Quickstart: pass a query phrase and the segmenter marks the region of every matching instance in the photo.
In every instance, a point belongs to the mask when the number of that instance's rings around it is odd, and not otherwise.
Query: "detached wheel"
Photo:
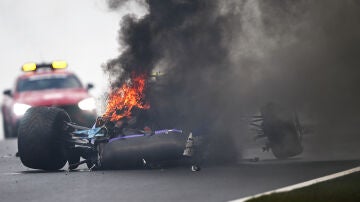
[[[283,137],[283,138],[280,143],[271,146],[271,148],[272,152],[277,159],[284,159],[298,155],[302,153],[303,149],[303,148],[300,141],[296,137],[287,135],[288,136]]]
[[[263,133],[265,134],[269,141],[270,147],[275,157],[279,159],[284,159],[298,155],[303,152],[303,148],[301,143],[301,139],[302,133],[300,124],[297,115],[294,111],[284,108],[274,103],[270,103],[263,107],[262,106],[261,112],[263,119],[262,125],[261,125]]]
[[[66,163],[65,153],[63,147],[64,143],[60,137],[65,135],[65,121],[70,121],[69,115],[62,109],[51,107],[33,107],[26,112],[20,123],[18,134],[18,148],[20,159],[24,165],[30,168],[46,170],[57,170],[62,168]]]

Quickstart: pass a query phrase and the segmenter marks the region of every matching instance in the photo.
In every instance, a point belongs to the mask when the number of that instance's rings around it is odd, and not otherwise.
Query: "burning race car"
[[[120,88],[116,89],[110,94],[106,112],[98,118],[91,129],[71,122],[69,115],[62,109],[51,107],[31,107],[25,114],[19,126],[18,147],[19,155],[23,164],[30,168],[48,170],[57,170],[63,168],[68,161],[70,171],[82,164],[87,164],[89,169],[124,169],[144,167],[157,167],[170,163],[191,165],[192,170],[196,171],[200,169],[199,165],[208,152],[203,150],[208,147],[201,145],[202,140],[200,135],[178,129],[169,129],[153,130],[144,122],[140,123],[139,113],[134,117],[134,111],[146,112],[150,107],[149,103],[145,102],[143,98],[146,80],[146,76],[140,75],[132,78],[131,82],[123,84]],[[262,121],[258,126],[263,131],[262,136],[269,138],[269,146],[277,158],[284,158],[294,156],[302,152],[301,143],[292,116],[288,117],[286,113],[282,113],[275,107],[271,105],[262,109],[262,117],[254,122]]]
[[[167,129],[152,131],[145,131],[117,126],[112,122],[99,117],[93,128],[88,128],[71,123],[70,116],[63,110],[58,108],[48,107],[33,107],[27,111],[19,127],[18,147],[20,159],[24,165],[30,168],[48,170],[57,170],[63,168],[67,161],[69,164],[69,169],[75,169],[81,164],[86,163],[89,169],[125,169],[158,164],[164,162],[178,160],[185,160],[192,156],[193,152],[194,140],[191,133],[187,136],[182,130],[174,129]],[[80,157],[86,159],[80,162]],[[195,164],[192,169],[196,169]]]
[[[199,137],[193,136],[191,132],[187,133],[178,129],[165,129],[153,131],[149,129],[142,130],[131,127],[132,121],[127,118],[123,118],[112,121],[106,116],[99,117],[92,128],[88,128],[72,123],[68,114],[62,109],[51,107],[32,107],[25,114],[19,128],[18,146],[20,159],[24,165],[30,168],[46,170],[57,170],[63,168],[68,161],[70,170],[75,169],[80,165],[86,163],[89,169],[125,169],[147,167],[153,167],[173,162],[190,165],[192,170],[197,171],[200,169],[199,164],[202,158],[203,153],[200,149]],[[263,109],[262,126],[263,131],[261,137],[267,137],[269,141],[267,146],[274,154],[278,158],[285,158],[294,156],[300,154],[302,150],[301,142],[298,130],[292,119],[281,119],[282,117],[270,117],[280,115],[272,106],[268,106]]]
[[[18,147],[19,156],[23,164],[30,168],[46,170],[57,170],[63,168],[68,161],[69,169],[75,169],[80,165],[86,163],[89,169],[123,169],[152,166],[170,162],[186,162],[192,164],[192,170],[196,171],[200,168],[193,163],[194,153],[195,137],[178,129],[173,129],[151,130],[149,127],[139,130],[139,123],[134,124],[135,120],[132,114],[135,109],[148,109],[150,104],[142,102],[142,98],[145,82],[145,77],[140,76],[133,79],[131,83],[126,83],[120,88],[116,90],[110,95],[106,112],[100,118],[99,116],[92,128],[89,128],[72,123],[68,113],[62,109],[53,107],[33,107],[27,110],[19,126]]]

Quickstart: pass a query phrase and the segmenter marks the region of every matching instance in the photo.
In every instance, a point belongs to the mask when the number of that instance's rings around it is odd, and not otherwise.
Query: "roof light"
[[[25,72],[31,72],[36,71],[41,68],[47,68],[55,70],[56,69],[65,69],[67,66],[67,62],[65,61],[54,61],[51,63],[42,63],[38,64],[34,63],[27,63],[22,66],[22,70]]]
[[[22,70],[25,72],[34,71],[36,70],[36,63],[27,63],[22,66]]]
[[[52,64],[52,68],[55,69],[63,69],[67,67],[67,62],[65,61],[53,61]]]
[[[164,73],[159,71],[154,72],[156,71],[153,72],[149,75],[152,77],[156,77],[164,75]]]

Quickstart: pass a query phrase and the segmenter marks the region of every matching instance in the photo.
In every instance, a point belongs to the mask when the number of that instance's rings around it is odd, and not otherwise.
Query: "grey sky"
[[[123,14],[134,11],[134,5],[129,5],[120,12],[111,12],[107,9],[105,0],[63,0],[59,1],[37,0],[0,0],[0,49],[2,57],[0,62],[1,68],[1,89],[11,87],[15,76],[21,73],[20,70],[22,64],[26,62],[33,62],[50,61],[56,59],[68,60],[69,65],[69,69],[78,73],[84,83],[89,82],[93,82],[97,88],[93,91],[97,95],[105,89],[107,83],[102,75],[101,64],[109,59],[118,55],[119,46],[117,40],[117,35],[119,28],[119,22]]]
[[[118,56],[120,47],[117,38],[120,19],[124,14],[132,12],[144,13],[136,4],[130,3],[117,12],[112,12],[107,8],[105,0],[12,0],[0,0],[0,47],[1,57],[0,64],[1,76],[0,90],[11,88],[17,75],[21,74],[20,67],[27,62],[43,62],[59,59],[68,61],[70,70],[78,74],[84,84],[91,82],[95,84],[95,89],[91,92],[96,96],[98,96],[107,89],[107,82],[100,66],[109,59]]]

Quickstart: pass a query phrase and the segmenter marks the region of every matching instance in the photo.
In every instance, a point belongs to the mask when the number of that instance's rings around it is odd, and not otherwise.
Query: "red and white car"
[[[18,125],[20,120],[28,108],[35,106],[50,106],[62,108],[70,115],[72,121],[81,125],[90,127],[94,122],[97,116],[96,111],[95,99],[87,92],[94,86],[91,84],[84,86],[75,74],[65,70],[67,66],[66,62],[62,61],[54,61],[53,63],[47,64],[39,64],[31,63],[25,64],[21,69],[25,72],[17,78],[13,89],[4,90],[4,99],[2,105],[3,125],[5,137],[16,137]]]

